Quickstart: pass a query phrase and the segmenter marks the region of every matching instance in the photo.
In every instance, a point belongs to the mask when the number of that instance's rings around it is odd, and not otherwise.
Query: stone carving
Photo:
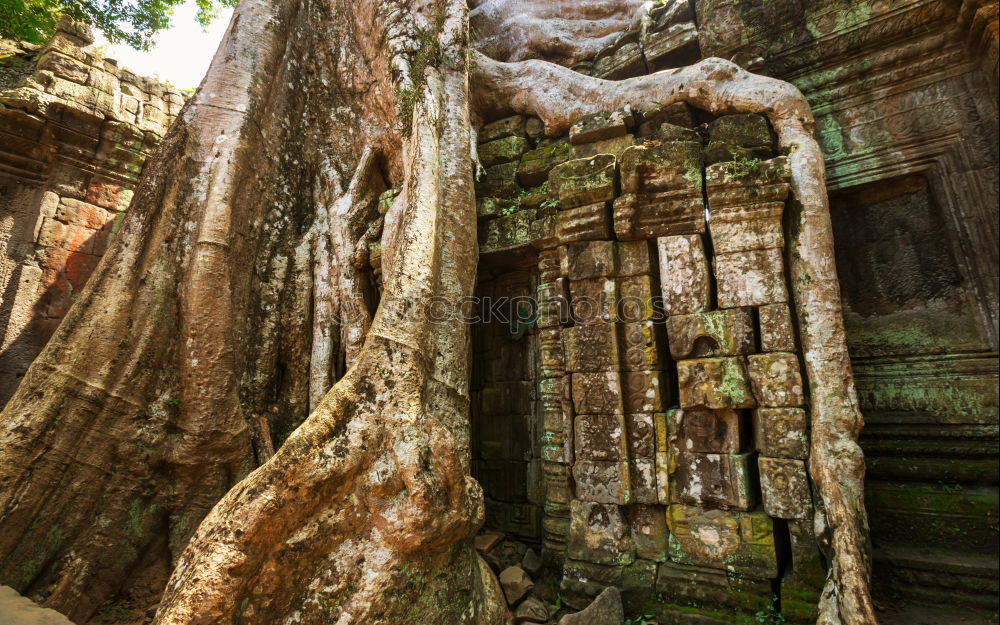
[[[765,456],[803,459],[807,459],[809,446],[807,430],[807,419],[805,410],[798,408],[758,408],[754,413],[754,435],[757,449]]]
[[[703,243],[700,235],[661,237],[657,239],[664,312],[669,316],[697,313],[708,309],[711,299],[711,281]]]
[[[758,459],[763,503],[765,511],[772,517],[787,519],[803,519],[812,517],[812,510],[810,490],[807,472],[804,462],[800,460],[768,458],[763,456]]]
[[[568,557],[602,564],[615,565],[627,565],[635,560],[635,546],[632,539],[629,525],[618,506],[577,500],[570,502],[571,517],[570,536],[567,552]]]
[[[616,160],[614,156],[609,154],[602,154],[589,158],[572,160],[554,167],[549,174],[549,184],[551,192],[558,198],[562,210],[612,200],[615,194],[616,180],[615,170]]]
[[[674,411],[674,417],[677,423],[679,449],[689,452],[725,454],[739,453],[743,447],[744,433],[744,418],[742,412],[728,409],[713,410],[704,408],[690,408]]]
[[[677,365],[681,407],[686,408],[701,406],[714,409],[735,409],[756,407],[756,403],[750,389],[746,371],[746,363],[744,357],[736,356],[678,361]]]
[[[721,454],[680,452],[676,459],[677,468],[675,474],[680,500],[685,503],[713,508],[748,510],[756,503],[755,487],[751,465],[753,458],[751,454]]]
[[[762,512],[734,512],[702,508],[680,504],[669,505],[667,512],[670,558],[674,562],[730,571],[757,579],[776,578],[779,573],[774,538],[774,524],[771,518]]]
[[[674,315],[669,317],[666,324],[671,356],[676,360],[722,356],[732,356],[752,353],[755,346],[754,328],[752,311],[746,307],[726,310],[699,313],[688,315]]]
[[[799,368],[798,357],[794,354],[777,352],[766,354],[756,354],[748,357],[748,369],[757,401],[761,406],[768,407],[802,406],[804,402],[803,384]]]

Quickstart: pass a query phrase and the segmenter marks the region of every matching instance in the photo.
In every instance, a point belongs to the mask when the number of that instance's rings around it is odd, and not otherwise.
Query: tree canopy
[[[123,42],[136,49],[148,50],[157,32],[168,28],[175,7],[182,4],[186,0],[0,0],[0,37],[40,44],[48,40],[55,30],[59,17],[64,14],[91,25],[102,31],[111,43]],[[196,19],[201,26],[207,26],[218,14],[221,8],[234,6],[237,0],[196,0],[198,8]]]

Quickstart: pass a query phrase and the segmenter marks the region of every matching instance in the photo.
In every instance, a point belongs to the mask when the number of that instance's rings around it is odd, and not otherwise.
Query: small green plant
[[[165,403],[174,406],[178,406],[179,404],[179,399],[174,397],[170,397],[166,399],[165,398]]]
[[[740,178],[747,177],[759,171],[761,160],[755,157],[737,156],[730,166],[730,175],[734,178]]]
[[[539,207],[544,209],[553,208],[557,208],[559,204],[559,201],[554,199],[550,199],[542,201]]]
[[[771,601],[766,609],[757,611],[753,616],[752,621],[754,624],[767,625],[785,625],[786,620],[778,607],[779,598],[776,596],[772,596]]]
[[[624,625],[651,625],[654,615],[652,614],[647,613],[640,615],[633,618],[627,618],[624,623]]]
[[[562,603],[561,594],[557,593],[555,603],[555,607],[557,611],[561,610],[562,608]]]

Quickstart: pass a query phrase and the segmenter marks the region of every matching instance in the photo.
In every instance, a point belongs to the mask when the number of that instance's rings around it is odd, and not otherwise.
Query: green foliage
[[[103,32],[111,43],[122,42],[138,50],[148,50],[158,32],[169,27],[174,8],[185,0],[0,0],[0,37],[40,44],[44,43],[52,36],[61,15],[69,15],[75,20],[89,24]],[[235,6],[237,0],[196,0],[198,11],[196,19],[201,26],[206,26],[217,17],[222,8]]]
[[[624,625],[650,625],[651,621],[654,617],[654,615],[650,613],[644,613],[644,614],[637,616],[633,618],[627,618],[624,623]]]
[[[761,162],[759,158],[752,158],[744,156],[739,156],[734,160],[730,166],[730,175],[734,178],[741,178],[749,176],[758,171]]]
[[[770,603],[766,609],[758,611],[753,615],[752,623],[762,625],[784,625],[787,621],[778,608],[778,596],[773,596]]]
[[[550,199],[543,201],[540,205],[541,208],[557,208],[559,204],[559,201],[554,199]]]

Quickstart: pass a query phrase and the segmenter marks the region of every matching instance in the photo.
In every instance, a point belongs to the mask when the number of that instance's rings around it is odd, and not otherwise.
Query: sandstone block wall
[[[144,163],[185,101],[179,92],[118,67],[113,60],[102,58],[91,46],[94,37],[88,28],[64,19],[50,42],[40,48],[2,41],[4,52],[0,59],[0,406],[6,403],[26,369],[54,331],[104,253],[127,206]]]

